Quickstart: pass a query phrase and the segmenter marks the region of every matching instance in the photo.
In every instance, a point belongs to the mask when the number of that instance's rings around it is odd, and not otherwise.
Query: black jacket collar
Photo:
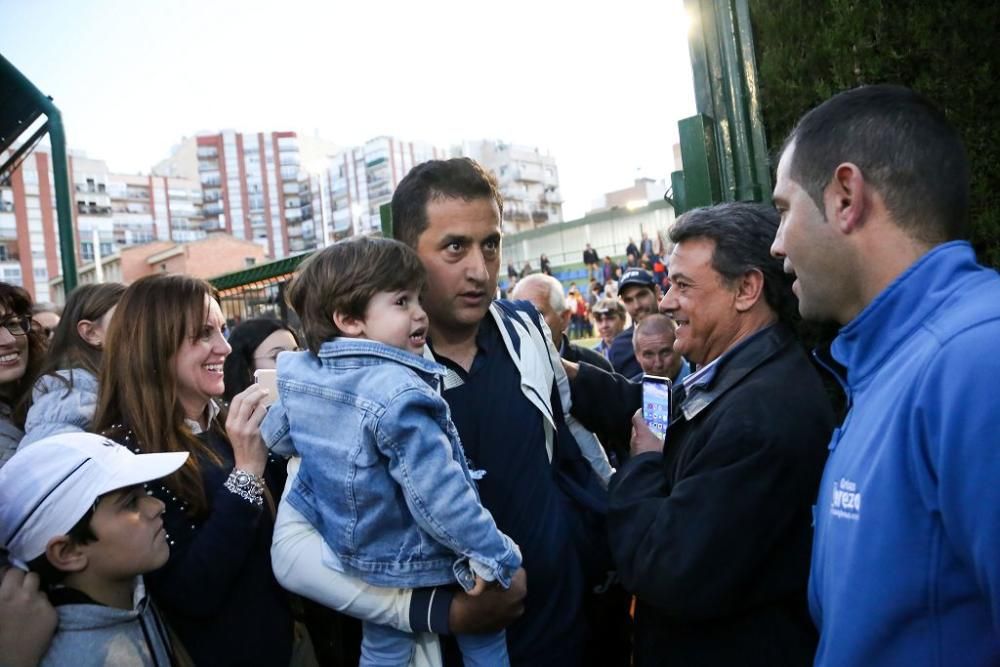
[[[674,401],[679,404],[679,411],[687,421],[691,420],[755,369],[776,355],[794,340],[792,332],[782,324],[776,324],[754,335],[754,338],[721,359],[711,382],[704,386],[695,385],[686,396],[682,383],[675,386]]]

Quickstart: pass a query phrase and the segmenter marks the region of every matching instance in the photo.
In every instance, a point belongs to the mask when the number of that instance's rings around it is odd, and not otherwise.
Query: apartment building
[[[406,141],[390,136],[380,136],[371,139],[362,145],[342,150],[328,160],[326,169],[321,178],[322,201],[326,218],[327,242],[353,235],[371,233],[380,229],[380,207],[391,200],[392,194],[401,179],[416,165],[431,159],[444,159],[448,157],[447,151],[423,142]]]
[[[480,140],[464,142],[452,150],[453,154],[472,158],[494,173],[498,181],[504,201],[503,227],[506,234],[534,229],[544,224],[562,221],[562,198],[559,186],[558,170],[555,158],[534,147],[520,146],[501,141]]]
[[[183,140],[170,157],[153,167],[153,173],[197,179],[202,189],[204,205],[204,227],[207,232],[224,231],[238,238],[254,241],[264,247],[269,256],[278,258],[317,247],[313,184],[305,164],[309,152],[301,146],[312,138],[300,139],[295,132],[237,133],[231,129],[216,133],[205,133]]]
[[[27,155],[16,169],[0,183],[0,281],[23,286],[38,301],[49,301],[48,279],[59,272],[60,258],[58,251],[53,180],[48,152],[36,151]]]
[[[662,200],[668,187],[665,181],[642,177],[634,179],[633,186],[605,193],[600,199],[596,200],[588,214],[619,208],[626,208],[633,209],[645,206],[648,203]]]
[[[182,242],[203,239],[200,184],[186,179],[112,173],[103,160],[90,158],[80,152],[71,152],[68,161],[76,260],[78,265],[114,253],[118,248],[158,240]],[[0,280],[24,286],[39,301],[50,301],[49,281],[61,273],[61,263],[51,159],[47,148],[43,146],[30,153],[0,186]]]

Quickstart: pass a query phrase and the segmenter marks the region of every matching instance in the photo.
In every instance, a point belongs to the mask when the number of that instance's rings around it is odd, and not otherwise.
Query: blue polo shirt
[[[555,471],[546,454],[543,417],[521,392],[519,371],[510,358],[493,317],[485,317],[477,335],[477,353],[469,372],[437,354],[436,359],[450,370],[443,393],[472,469],[487,472],[477,483],[483,504],[493,515],[499,528],[520,546],[527,575],[527,593],[525,614],[507,629],[508,650],[513,665],[575,665],[582,662],[581,650],[586,630],[582,609],[584,576],[570,530],[570,503],[556,482]],[[456,377],[462,382],[454,387]]]

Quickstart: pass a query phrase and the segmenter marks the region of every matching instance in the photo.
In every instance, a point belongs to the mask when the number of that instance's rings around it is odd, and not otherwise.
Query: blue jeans
[[[409,664],[414,650],[414,635],[385,625],[380,625],[365,621],[363,625],[363,637],[359,667],[404,667]],[[510,663],[506,643],[505,632],[501,630],[495,633],[455,635],[462,654],[465,667],[509,667]]]

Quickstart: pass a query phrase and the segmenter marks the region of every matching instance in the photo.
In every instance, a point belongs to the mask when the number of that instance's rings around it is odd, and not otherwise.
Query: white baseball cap
[[[88,433],[74,432],[50,436],[19,450],[0,470],[0,545],[9,552],[12,562],[23,565],[43,554],[49,541],[54,537],[66,534],[90,509],[99,497],[109,492],[161,478],[172,473],[182,466],[189,456],[187,452],[138,454],[105,437]]]

